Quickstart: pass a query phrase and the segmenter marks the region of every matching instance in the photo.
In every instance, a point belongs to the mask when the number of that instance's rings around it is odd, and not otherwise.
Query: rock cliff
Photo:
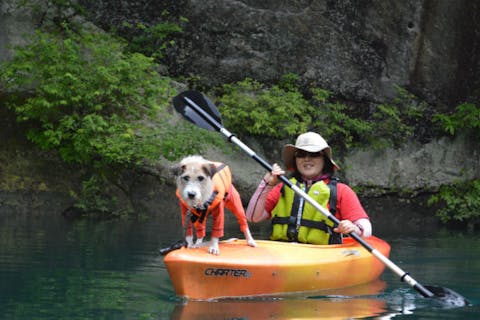
[[[78,0],[86,8],[88,19],[103,29],[121,28],[124,22],[152,25],[164,21],[163,11],[168,10],[170,18],[185,17],[184,32],[173,36],[177,44],[166,52],[165,63],[168,73],[174,76],[195,76],[209,86],[251,77],[267,83],[274,82],[287,72],[299,74],[303,84],[315,85],[330,90],[346,101],[364,108],[395,96],[395,86],[405,87],[441,110],[451,109],[458,103],[469,100],[478,102],[480,82],[480,30],[478,26],[480,15],[480,4],[474,1],[424,0],[387,1],[381,0],[357,1],[306,0],[290,1],[268,0],[183,0],[147,1]],[[413,142],[400,150],[368,151],[353,150],[340,160],[346,180],[354,186],[385,190],[422,192],[434,190],[443,183],[480,177],[480,157],[478,144],[460,137],[454,140],[435,140],[425,145]],[[44,158],[43,166],[39,166],[38,157],[26,151],[32,147],[22,142],[18,148],[8,144],[0,144],[0,158],[4,164],[0,168],[0,208],[8,205],[22,207],[22,201],[12,197],[27,193],[30,201],[23,202],[29,209],[44,205],[52,207],[51,201],[35,202],[35,194],[61,195],[62,188],[50,187],[59,177],[55,160]],[[31,32],[43,17],[23,7],[18,7],[19,0],[0,0],[0,61],[10,57],[9,45],[23,42],[22,34]],[[252,191],[264,171],[255,163],[238,156],[227,159],[222,155],[212,153],[222,161],[230,161],[241,189],[247,194]],[[152,189],[136,196],[149,212],[159,198],[145,196],[153,193]],[[272,149],[258,144],[258,152],[273,161]],[[68,205],[68,198],[63,193],[61,203],[52,205],[62,207]],[[2,136],[15,134],[8,130],[2,132]],[[29,183],[20,184],[30,174]],[[19,166],[6,165],[14,160]]]
[[[284,74],[290,72],[299,74],[303,82],[326,88],[349,100],[362,102],[381,101],[395,94],[395,85],[405,87],[433,103],[441,103],[451,106],[470,97],[478,97],[480,62],[480,30],[476,27],[480,18],[480,3],[466,0],[423,0],[388,1],[378,0],[361,1],[299,0],[285,1],[227,0],[115,1],[79,0],[87,8],[93,21],[104,28],[120,27],[123,22],[154,24],[163,21],[162,11],[166,10],[173,16],[185,16],[189,22],[184,25],[185,31],[173,37],[177,44],[168,52],[166,62],[172,75],[197,75],[209,85],[241,80],[248,76],[267,83],[276,81]]]

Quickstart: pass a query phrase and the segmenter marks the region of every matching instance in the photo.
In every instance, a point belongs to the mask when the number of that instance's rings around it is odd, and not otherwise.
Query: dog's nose
[[[188,192],[188,195],[189,199],[194,199],[196,195],[196,193],[194,192]]]

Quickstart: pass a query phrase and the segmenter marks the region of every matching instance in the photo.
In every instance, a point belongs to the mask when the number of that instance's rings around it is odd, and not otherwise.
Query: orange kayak
[[[192,249],[183,248],[169,252],[165,257],[164,261],[177,296],[198,300],[232,297],[242,297],[264,295],[275,295],[289,293],[314,291],[349,287],[370,282],[378,278],[386,266],[354,240],[347,237],[342,245],[315,245],[263,240],[256,240],[257,247],[249,247],[244,240],[233,240],[221,241],[219,245],[220,255],[212,255],[207,252],[207,247]],[[388,258],[390,251],[390,247],[388,243],[372,235],[364,240]]]

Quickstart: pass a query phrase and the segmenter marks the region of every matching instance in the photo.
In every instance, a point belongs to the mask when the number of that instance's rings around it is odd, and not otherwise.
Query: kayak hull
[[[315,245],[264,240],[256,240],[257,247],[249,247],[245,240],[233,240],[221,241],[219,245],[220,255],[209,254],[207,247],[192,249],[183,248],[171,252],[166,255],[164,261],[177,296],[198,300],[213,299],[231,297],[243,297],[263,295],[275,295],[289,293],[314,291],[349,287],[369,282],[378,278],[384,270],[385,265],[353,239],[346,238],[342,245]],[[371,245],[388,258],[390,251],[390,246],[385,241],[373,236],[364,239]]]

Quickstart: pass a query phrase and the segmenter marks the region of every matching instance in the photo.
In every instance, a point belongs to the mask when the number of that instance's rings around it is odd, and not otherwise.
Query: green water
[[[452,308],[434,299],[426,299],[398,279],[388,268],[378,282],[350,290],[270,298],[205,302],[184,301],[176,297],[161,256],[157,253],[158,248],[164,247],[179,239],[181,231],[177,219],[156,217],[141,222],[109,221],[98,222],[78,221],[67,221],[60,217],[17,215],[2,215],[0,211],[0,319],[295,319],[337,319],[354,318],[399,319],[479,319],[480,312],[480,236],[455,234],[440,231],[429,235],[412,235],[400,229],[395,235],[376,233],[392,245],[391,260],[423,284],[444,286],[459,292],[473,303],[471,307]],[[240,237],[235,224],[227,223],[226,235]],[[253,233],[258,238],[266,236],[265,226],[253,226]]]

